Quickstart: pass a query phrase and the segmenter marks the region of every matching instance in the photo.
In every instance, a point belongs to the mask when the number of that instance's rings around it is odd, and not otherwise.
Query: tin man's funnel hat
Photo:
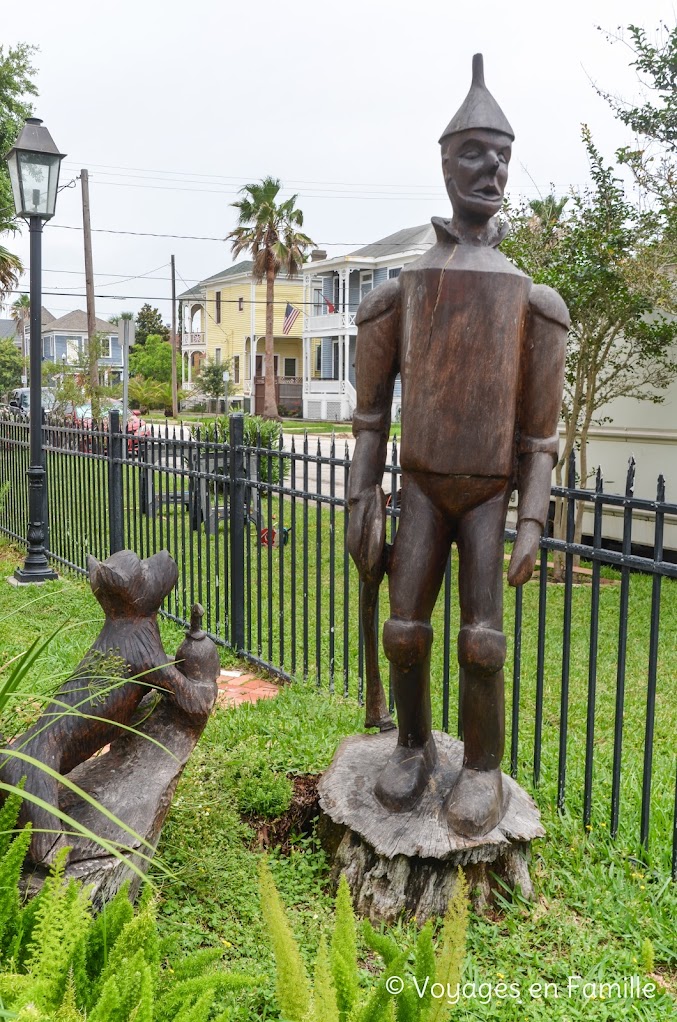
[[[484,129],[503,133],[514,140],[514,132],[503,112],[494,98],[486,87],[484,80],[483,54],[475,54],[472,59],[472,83],[469,91],[460,108],[452,118],[439,140],[440,144],[447,136],[470,129]]]

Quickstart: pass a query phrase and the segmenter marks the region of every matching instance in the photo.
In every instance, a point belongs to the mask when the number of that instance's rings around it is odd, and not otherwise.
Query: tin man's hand
[[[348,550],[357,566],[361,579],[365,582],[380,582],[385,570],[385,561],[384,557],[385,545],[386,499],[381,486],[377,484],[364,490],[349,501],[349,520],[347,538]]]
[[[517,535],[508,570],[508,583],[512,586],[520,586],[529,580],[533,572],[538,554],[541,532],[541,527],[539,523],[531,519],[524,519],[518,523]]]

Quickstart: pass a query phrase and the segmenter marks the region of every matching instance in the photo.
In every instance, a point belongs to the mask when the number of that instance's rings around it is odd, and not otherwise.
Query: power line
[[[123,235],[191,240],[210,241],[223,243],[227,241],[227,237],[203,236],[155,232],[129,231],[129,230],[93,228],[93,233],[106,233],[118,235]],[[390,247],[392,243],[387,241],[377,242],[369,241],[353,242],[339,242],[317,241],[316,246],[339,247]],[[52,223],[48,225],[51,228],[81,231],[83,227],[76,225],[65,225]]]
[[[122,166],[109,164],[90,164],[90,167],[97,169],[100,174],[109,177],[137,178],[143,181],[150,181],[154,178],[146,176],[153,175],[160,183],[174,181],[182,184],[203,182],[207,184],[222,182],[232,185],[246,185],[259,179],[257,174],[247,177],[216,174],[203,174],[190,171],[168,170]],[[336,188],[364,190],[369,189],[379,191],[386,189],[431,192],[438,194],[443,185],[435,183],[397,183],[389,184],[382,181],[361,182],[312,180],[306,179],[291,179],[280,188],[282,192],[294,191],[299,186],[306,186],[315,191],[327,191]],[[576,186],[569,182],[559,187],[567,191],[572,187],[582,187],[579,182]],[[532,179],[534,191],[547,190],[551,185],[539,187]],[[69,161],[64,163],[64,167],[70,166],[74,168],[79,165]],[[526,171],[524,164],[520,162],[522,169]]]
[[[95,294],[95,298],[120,301],[171,301],[170,297],[166,295],[159,296],[137,295],[121,295]],[[68,291],[42,291],[43,296],[69,297],[86,297],[86,292],[75,293]],[[242,305],[260,305],[264,306],[268,304],[265,299],[249,299],[242,297]],[[240,298],[232,299],[220,298],[221,305],[233,304],[240,305]],[[6,289],[5,294],[23,294],[30,295],[29,290],[15,289]],[[304,302],[300,300],[291,303],[297,306],[315,306],[319,303],[315,301]],[[216,304],[218,299],[204,298],[198,300],[206,305]],[[272,303],[286,306],[288,300],[282,299]]]
[[[89,167],[96,169],[109,176],[135,176],[132,172],[156,175],[161,178],[176,178],[201,179],[228,182],[234,184],[242,182],[246,185],[259,179],[257,175],[253,175],[248,178],[229,175],[211,174],[202,174],[195,172],[173,171],[133,167],[125,167],[117,165],[88,163]],[[330,186],[369,188],[391,187],[396,188],[432,188],[436,186],[424,184],[403,184],[399,183],[387,186],[377,182],[359,182],[325,181],[293,179],[280,189],[287,192],[298,185],[304,185],[325,187]],[[66,161],[63,166],[79,167],[79,164]],[[118,174],[114,171],[123,172]]]
[[[155,276],[151,276],[152,271],[147,271],[149,272],[126,277],[123,280],[129,280],[142,278],[146,280],[152,280],[169,281],[172,277]],[[49,273],[84,276],[84,270],[74,270],[49,268],[43,267],[42,272]],[[95,271],[94,276],[119,277],[123,276],[122,271],[116,273],[112,271]],[[192,283],[199,283],[201,279],[195,278],[187,278]],[[117,283],[125,282],[121,280]],[[159,266],[157,269],[163,268]],[[186,287],[190,286],[186,283]]]
[[[155,232],[150,232],[134,231],[114,229],[98,229],[94,228],[92,233],[106,233],[118,235],[123,235],[164,238],[172,238],[182,240],[187,240],[216,241],[223,243],[227,240],[223,237],[187,235]],[[83,227],[76,225],[49,224],[50,228],[64,229],[81,231]]]
[[[164,263],[145,273],[123,276],[119,279],[109,281],[108,283],[100,282],[98,286],[103,287],[116,286],[122,283],[133,280],[142,279],[164,280],[169,278],[154,277],[148,276],[168,264]],[[46,269],[42,272],[75,274],[84,276],[84,271],[75,271]],[[94,276],[121,276],[111,273],[95,273]],[[70,291],[80,286],[75,284],[73,288],[64,288],[63,291]]]
[[[305,201],[316,199],[328,199],[333,200],[348,199],[354,201],[368,200],[389,201],[430,201],[438,198],[443,191],[443,186],[426,194],[371,193],[343,192],[325,190],[324,192],[305,191],[301,193]],[[98,185],[128,188],[138,188],[154,190],[167,190],[197,193],[219,194],[228,197],[235,197],[240,192],[219,188],[190,187],[178,184],[146,184],[134,182],[114,181],[104,181],[94,178],[93,182]]]

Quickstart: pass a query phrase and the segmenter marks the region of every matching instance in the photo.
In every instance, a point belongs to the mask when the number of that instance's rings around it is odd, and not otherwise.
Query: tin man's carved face
[[[454,212],[458,217],[475,221],[487,221],[499,212],[502,205],[505,187],[507,182],[512,140],[509,135],[485,129],[470,129],[445,137],[442,143],[442,165],[446,187]]]

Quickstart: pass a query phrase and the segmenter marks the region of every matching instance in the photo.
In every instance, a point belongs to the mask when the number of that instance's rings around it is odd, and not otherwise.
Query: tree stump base
[[[109,748],[76,767],[66,776],[149,843],[145,846],[63,785],[59,789],[59,807],[92,832],[110,842],[129,849],[127,860],[121,860],[87,838],[71,833],[62,841],[71,847],[65,872],[66,878],[74,878],[90,886],[93,905],[97,909],[112,898],[126,881],[130,880],[130,895],[135,896],[142,879],[129,865],[130,860],[142,874],[147,871],[182,772],[202,732],[208,718],[192,721],[168,699],[151,694],[144,698],[137,712],[136,733],[126,733],[111,743]],[[48,871],[45,867],[25,865],[22,885],[29,896],[40,890]]]
[[[489,903],[500,878],[511,888],[520,887],[522,896],[529,899],[534,895],[528,868],[531,841],[545,835],[534,800],[512,779],[503,774],[505,813],[498,826],[482,838],[470,839],[452,832],[442,812],[442,803],[462,766],[463,743],[442,732],[434,732],[438,761],[432,779],[413,810],[396,814],[384,808],[374,795],[375,781],[391,755],[398,737],[396,730],[380,734],[358,735],[344,739],[319,785],[322,840],[334,862],[333,880],[345,875],[352,893],[356,912],[374,922],[392,922],[403,916],[422,923],[431,916],[444,915],[455,885],[459,865],[465,871],[474,907],[480,910]]]

